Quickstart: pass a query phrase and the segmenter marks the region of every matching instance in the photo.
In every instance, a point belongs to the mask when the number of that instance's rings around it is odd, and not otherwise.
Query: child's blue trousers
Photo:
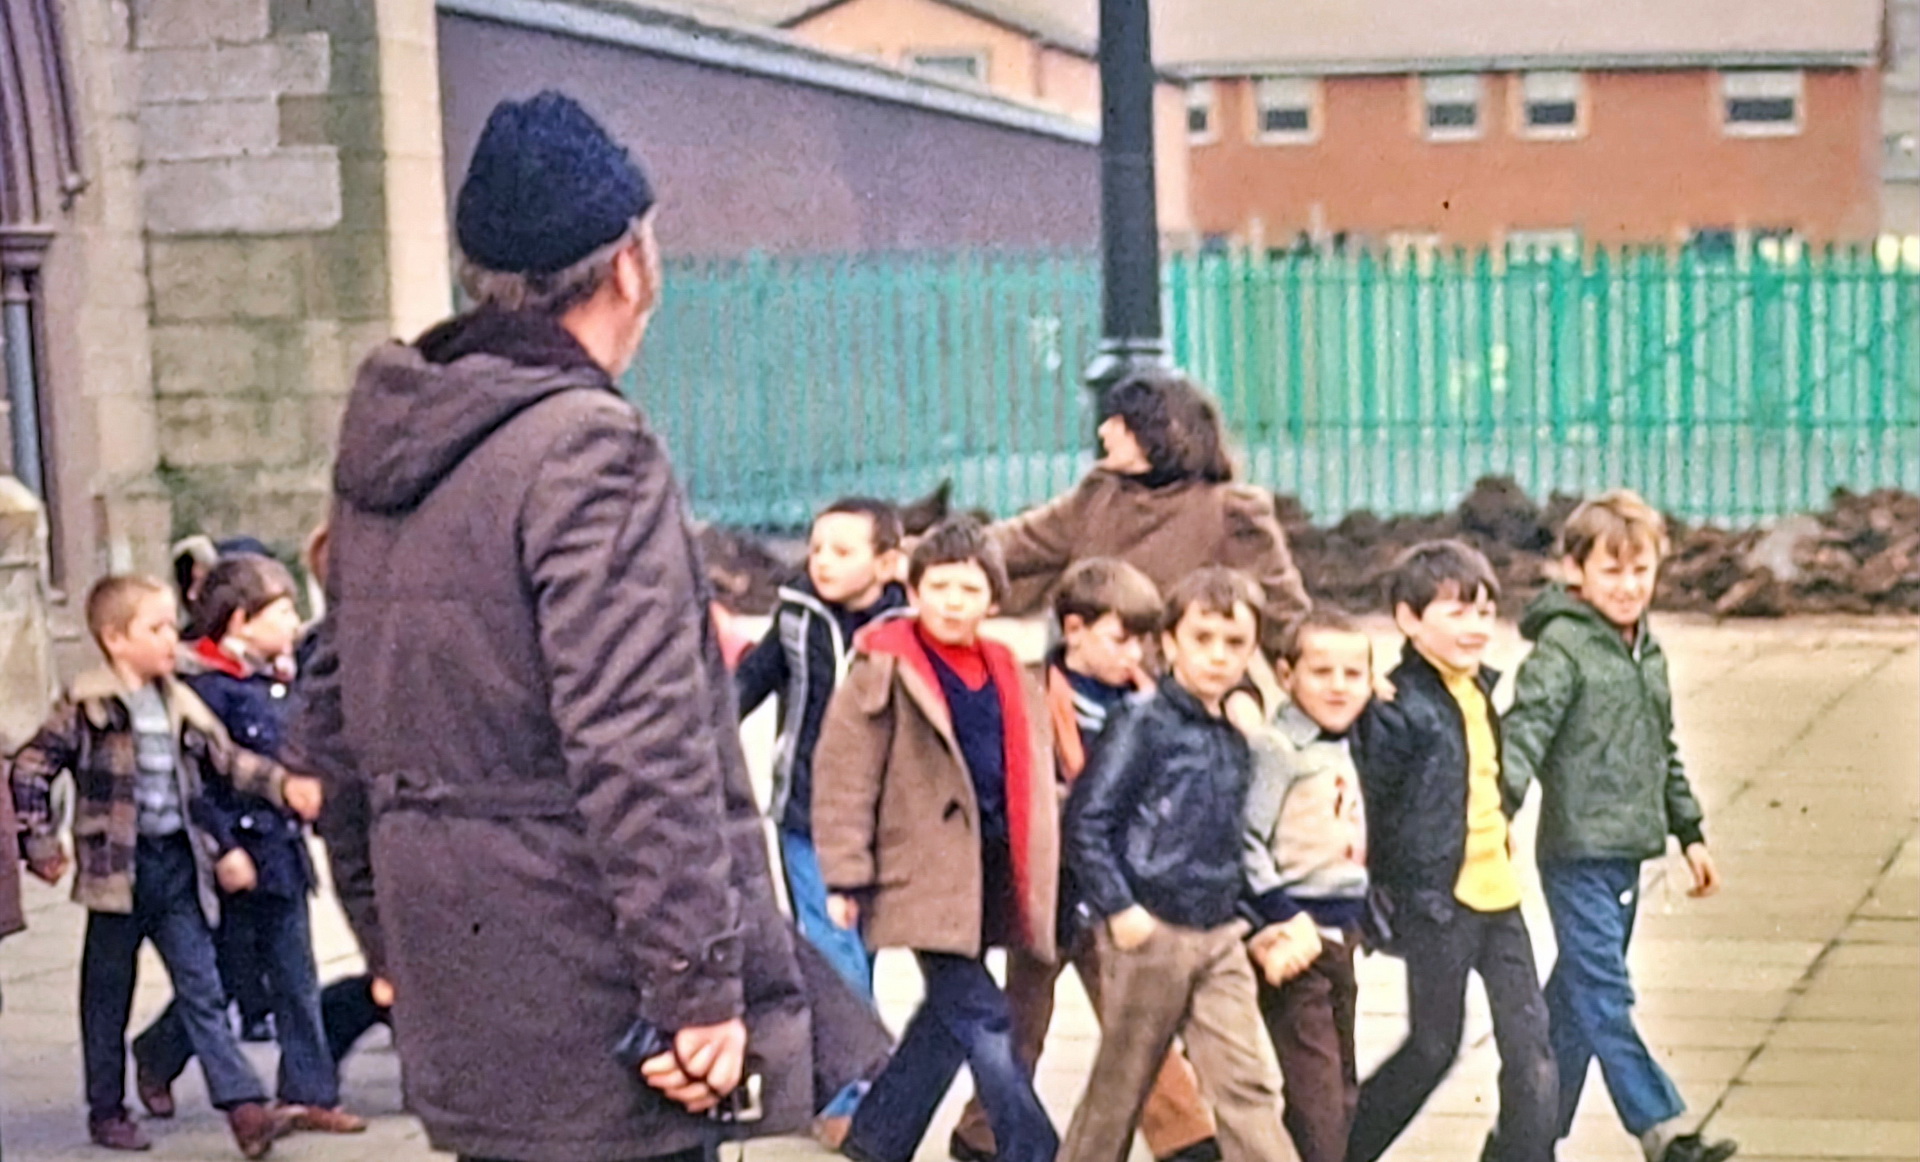
[[[1558,957],[1544,990],[1549,1012],[1549,1038],[1557,1060],[1560,1083],[1560,1137],[1569,1132],[1591,1061],[1598,1058],[1606,1086],[1626,1129],[1637,1136],[1683,1113],[1685,1106],[1670,1078],[1653,1057],[1634,1024],[1632,1010],[1635,999],[1626,962],[1640,894],[1638,860],[1606,859],[1541,863],[1540,875],[1558,946]]]

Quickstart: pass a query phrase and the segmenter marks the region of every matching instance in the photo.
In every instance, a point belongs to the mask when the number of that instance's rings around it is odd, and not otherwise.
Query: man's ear
[[[613,275],[622,299],[637,306],[643,312],[652,312],[661,300],[662,263],[650,213],[635,232],[632,244],[622,249],[615,257]]]

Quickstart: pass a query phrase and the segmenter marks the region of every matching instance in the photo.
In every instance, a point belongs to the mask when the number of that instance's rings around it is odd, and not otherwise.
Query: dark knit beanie
[[[455,227],[459,247],[472,262],[495,272],[545,274],[562,270],[616,240],[654,204],[653,191],[640,167],[576,101],[550,90],[523,102],[503,101],[492,112],[482,132],[456,202]]]

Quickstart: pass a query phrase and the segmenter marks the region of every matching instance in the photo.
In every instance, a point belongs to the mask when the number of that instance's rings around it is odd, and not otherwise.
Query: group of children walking
[[[893,507],[857,497],[830,505],[812,526],[806,569],[736,672],[741,712],[780,698],[771,810],[796,927],[855,989],[871,999],[875,950],[911,950],[926,992],[884,1068],[826,1101],[819,1136],[856,1162],[910,1162],[962,1064],[976,1094],[948,1145],[956,1162],[1123,1162],[1138,1129],[1158,1162],[1375,1162],[1414,1119],[1459,1055],[1469,976],[1482,978],[1500,1058],[1500,1108],[1482,1162],[1548,1162],[1569,1130],[1592,1061],[1649,1162],[1723,1162],[1736,1148],[1689,1128],[1679,1094],[1635,1029],[1627,962],[1643,864],[1677,838],[1701,895],[1719,883],[1674,739],[1670,682],[1645,617],[1667,541],[1661,517],[1629,492],[1583,503],[1565,525],[1562,573],[1521,622],[1534,644],[1503,717],[1485,662],[1500,585],[1483,555],[1455,540],[1415,546],[1385,579],[1403,656],[1380,675],[1369,635],[1344,612],[1272,600],[1246,573],[1208,564],[1160,589],[1138,568],[1109,556],[1079,560],[1054,587],[1056,646],[1035,675],[981,630],[1010,592],[997,531],[955,517],[908,547]],[[275,764],[300,630],[291,576],[267,557],[241,554],[218,562],[193,584],[195,641],[182,662],[174,590],[138,577],[107,578],[88,597],[87,622],[109,665],[80,679],[12,763],[10,785],[30,871],[52,883],[77,859],[74,898],[89,910],[81,973],[82,1040],[92,1140],[115,1150],[149,1147],[126,1105],[127,1032],[139,946],[152,941],[173,980],[174,1003],[133,1045],[136,1093],[152,1117],[172,1116],[172,1084],[194,1056],[247,1158],[292,1129],[354,1133],[366,1123],[340,1108],[337,1057],[393,997],[377,975],[320,993],[306,907],[315,882],[302,824],[319,814],[319,786]],[[1085,1093],[1061,1139],[1032,1086],[1064,966],[1078,973],[1103,1028]],[[1404,1043],[1362,1084],[1355,1057],[1356,957],[1369,950],[1405,960],[1409,1027]],[[276,1103],[239,1050],[216,935],[254,951],[281,1047]],[[1537,859],[1559,953],[1543,990],[1523,915],[1510,822],[1534,782],[1542,789]],[[59,834],[51,783],[64,772],[76,781],[72,856]],[[1265,643],[1281,695],[1269,706],[1250,673]],[[988,948],[1007,950],[1004,986],[986,966]]]
[[[1500,1108],[1482,1162],[1547,1162],[1568,1133],[1590,1063],[1597,1059],[1621,1119],[1652,1162],[1725,1162],[1735,1144],[1703,1138],[1634,1026],[1626,962],[1642,865],[1678,837],[1700,896],[1719,883],[1673,737],[1670,684],[1645,616],[1667,542],[1662,518],[1635,495],[1617,491],[1582,505],[1565,526],[1563,574],[1529,609],[1522,630],[1535,644],[1504,717],[1493,705],[1497,675],[1485,665],[1500,585],[1484,556],[1456,540],[1421,544],[1402,556],[1385,582],[1405,651],[1388,674],[1376,672],[1370,635],[1341,611],[1314,607],[1274,633],[1260,586],[1231,568],[1202,567],[1160,593],[1142,572],[1113,558],[1085,559],[1066,572],[1053,597],[1058,642],[1036,680],[980,629],[1008,592],[994,531],[955,517],[905,551],[897,516],[878,501],[840,501],[812,529],[806,586],[793,589],[738,671],[743,713],[777,691],[782,701],[774,806],[791,906],[800,928],[869,997],[875,950],[912,950],[925,982],[924,999],[879,1075],[835,1096],[817,1127],[822,1140],[858,1162],[909,1162],[962,1063],[976,1093],[948,1146],[956,1162],[1122,1162],[1138,1128],[1158,1162],[1375,1162],[1400,1136],[1450,1070],[1461,1046],[1469,976],[1481,976],[1500,1054]],[[1086,1090],[1061,1140],[1032,1088],[1059,973],[1073,965],[1103,1028]],[[1407,1039],[1363,1084],[1357,1073],[1355,957],[1368,950],[1406,962]],[[1537,857],[1560,953],[1543,991],[1523,915],[1510,822],[1534,781],[1543,796]],[[1277,641],[1278,705],[1266,706],[1249,672],[1262,641]],[[984,961],[993,947],[1008,950],[1003,987]]]
[[[152,1143],[127,1106],[128,1031],[140,946],[151,941],[167,971],[175,994],[165,1010],[131,1045],[136,1096],[152,1119],[174,1117],[173,1084],[198,1057],[213,1106],[225,1112],[240,1152],[257,1159],[287,1132],[357,1133],[367,1122],[341,1108],[337,1058],[372,1019],[347,987],[320,990],[307,903],[317,883],[304,827],[320,810],[320,784],[277,765],[303,629],[290,572],[268,556],[239,551],[209,562],[186,584],[194,639],[181,649],[179,598],[173,586],[138,576],[111,576],[92,588],[84,613],[107,665],[74,681],[44,726],[11,760],[10,787],[28,869],[53,884],[74,865],[73,897],[89,911],[80,970],[80,1016],[90,1138],[109,1150],[143,1151]],[[274,1099],[241,1050],[228,1005],[251,990],[258,992],[280,1049]],[[74,779],[72,849],[62,837],[52,786],[63,772]],[[259,1024],[259,1013],[242,1004],[242,1025]]]

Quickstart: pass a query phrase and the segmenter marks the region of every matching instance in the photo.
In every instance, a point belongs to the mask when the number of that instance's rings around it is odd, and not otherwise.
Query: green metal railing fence
[[[1726,259],[1648,250],[1508,262],[1483,252],[1409,258],[1180,256],[1166,263],[1166,316],[1173,359],[1218,394],[1251,480],[1297,497],[1322,519],[1363,508],[1386,514],[1447,508],[1482,474],[1511,474],[1535,496],[1629,485],[1685,518],[1735,522],[1822,507],[1835,486],[1920,488],[1920,268],[1866,248]],[[905,498],[952,478],[959,503],[1008,514],[1067,489],[1090,463],[1091,402],[1078,379],[1098,344],[1098,262],[1085,255],[970,255],[676,263],[632,389],[668,440],[699,517],[733,524],[796,528],[833,495],[855,491]]]

